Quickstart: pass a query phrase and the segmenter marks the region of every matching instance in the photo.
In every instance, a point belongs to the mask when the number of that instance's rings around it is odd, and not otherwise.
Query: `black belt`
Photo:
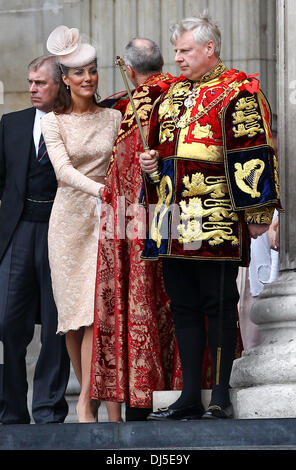
[[[53,200],[35,200],[27,198],[26,199],[26,200],[34,203],[51,203],[55,201]]]

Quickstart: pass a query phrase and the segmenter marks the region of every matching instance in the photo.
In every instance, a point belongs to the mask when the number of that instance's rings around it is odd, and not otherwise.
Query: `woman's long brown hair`
[[[71,109],[73,105],[71,95],[70,89],[68,90],[62,78],[62,73],[66,76],[68,76],[70,68],[60,64],[60,69],[61,73],[60,78],[60,83],[59,90],[57,98],[53,107],[53,111],[57,114],[63,114],[67,112],[65,111],[71,112]],[[94,100],[97,105],[101,97],[96,98],[96,96],[94,96]],[[95,60],[96,66],[97,64],[97,60]]]

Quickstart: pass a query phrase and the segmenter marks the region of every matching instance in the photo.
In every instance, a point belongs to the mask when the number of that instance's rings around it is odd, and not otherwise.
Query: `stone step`
[[[296,450],[296,419],[288,419],[228,420],[206,420],[161,422],[151,421],[112,423],[76,423],[37,425],[0,425],[0,450],[107,450],[136,449],[181,450],[187,449],[198,450],[220,450],[233,449],[240,450],[277,449]]]

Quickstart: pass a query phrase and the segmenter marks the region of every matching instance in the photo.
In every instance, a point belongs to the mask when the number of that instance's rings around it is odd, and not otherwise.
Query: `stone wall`
[[[0,114],[30,106],[27,90],[27,65],[33,58],[46,52],[45,43],[50,32],[59,24],[64,24],[70,27],[77,27],[97,44],[99,55],[100,83],[100,93],[103,98],[123,89],[122,79],[114,64],[114,57],[123,54],[124,47],[131,38],[139,35],[151,38],[160,44],[164,56],[165,70],[173,74],[177,73],[174,61],[174,52],[169,40],[169,26],[183,17],[196,15],[206,7],[218,23],[222,32],[222,51],[221,56],[228,66],[242,69],[249,73],[260,73],[263,91],[267,94],[274,110],[276,105],[276,0],[63,0],[0,0],[0,33],[1,55],[0,82]]]

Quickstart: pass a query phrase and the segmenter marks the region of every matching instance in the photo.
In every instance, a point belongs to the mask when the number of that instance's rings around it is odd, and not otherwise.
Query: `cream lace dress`
[[[99,220],[96,207],[99,190],[103,181],[111,155],[114,142],[120,127],[121,113],[116,110],[105,108],[99,108],[93,113],[55,115],[52,111],[42,117],[42,130],[49,156],[55,171],[58,182],[58,187],[50,218],[48,239],[50,264],[54,296],[58,311],[58,326],[57,333],[63,334],[70,330],[75,330],[93,323],[95,286],[98,239]]]

